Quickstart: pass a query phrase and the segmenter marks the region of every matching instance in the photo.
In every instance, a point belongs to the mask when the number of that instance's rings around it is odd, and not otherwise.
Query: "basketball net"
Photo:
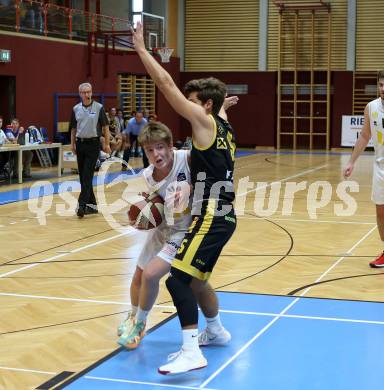
[[[161,48],[156,48],[155,51],[157,53],[160,55],[162,63],[168,63],[170,62],[170,58],[174,50],[173,48],[163,47]]]

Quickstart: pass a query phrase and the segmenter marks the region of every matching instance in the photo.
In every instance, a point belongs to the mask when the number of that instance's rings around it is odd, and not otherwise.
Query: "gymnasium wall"
[[[248,84],[248,95],[239,95],[240,100],[237,106],[236,106],[229,111],[229,119],[236,132],[237,138],[237,142],[239,146],[261,146],[272,147],[276,146],[276,109],[277,105],[276,96],[277,72],[182,72],[180,78],[182,86],[191,79],[208,77],[212,76],[220,79],[227,84]],[[331,98],[331,147],[336,148],[340,147],[341,137],[341,129],[342,115],[351,115],[352,111],[353,87],[353,72],[347,71],[334,71],[332,75],[333,92]],[[183,138],[191,134],[189,125],[186,121],[182,120],[180,133]]]
[[[118,87],[118,73],[125,73],[146,74],[145,70],[137,55],[109,55],[109,76],[104,79],[104,63],[103,54],[93,54],[92,61],[92,76],[87,78],[87,46],[81,44],[69,43],[51,39],[39,39],[26,35],[7,33],[7,35],[0,35],[0,48],[5,49],[10,49],[12,54],[12,63],[0,63],[0,75],[9,76],[16,76],[16,115],[24,125],[32,124],[47,128],[50,135],[53,135],[54,123],[54,93],[76,93],[81,82],[88,81],[92,83],[94,93],[116,94]],[[179,127],[179,119],[162,96],[158,93],[157,108],[161,114],[160,119],[168,124],[177,134]],[[77,99],[71,98],[63,98],[61,102],[58,121],[69,121],[71,113],[71,108]],[[179,83],[179,62],[178,58],[172,58],[170,63],[165,66],[174,79]],[[107,99],[106,104],[107,108],[117,103],[115,99]]]
[[[384,62],[384,55],[381,49],[384,43],[384,37],[379,27],[382,24],[383,0],[356,0],[356,27],[357,31],[356,38],[356,70],[361,71],[369,71],[382,69]]]
[[[259,2],[254,0],[209,0],[185,0],[185,70],[190,71],[213,71],[219,69],[223,71],[250,71],[258,69],[259,10]]]
[[[352,115],[353,109],[353,71],[338,71],[336,72],[332,72],[332,77],[333,93],[331,97],[331,141],[330,139],[331,147],[335,148],[340,147],[341,139],[341,133],[342,115]]]
[[[346,70],[346,64],[347,38],[348,4],[348,0],[327,0],[326,2],[331,4],[331,58],[330,65],[332,70]],[[274,4],[274,0],[268,0],[268,61],[267,70],[278,70],[278,64],[279,16],[278,7]],[[314,44],[316,49],[314,61],[315,67],[326,67],[329,58],[318,56],[318,52],[326,53],[326,44],[328,36],[327,25],[327,12],[318,12],[316,17],[315,30],[316,38]],[[299,43],[302,47],[311,48],[311,30],[309,20],[311,11],[301,12],[300,22],[297,27],[301,33]],[[293,34],[295,28],[294,17],[294,13],[290,13],[285,18],[286,29],[287,44],[284,50],[291,49],[294,41]],[[306,68],[310,68],[310,60],[307,50],[299,53],[299,60],[307,60]],[[293,3],[298,4],[308,2],[307,0],[288,0],[283,3]],[[284,61],[285,65],[293,67],[292,58],[287,58],[288,61]],[[291,31],[291,37],[287,32]],[[370,3],[366,0],[365,3]]]
[[[240,100],[238,105],[231,109],[229,113],[229,119],[236,132],[237,140],[238,145],[257,146],[274,146],[275,140],[275,130],[276,126],[275,122],[276,112],[276,88],[277,76],[275,72],[181,72],[181,82],[182,86],[191,79],[208,77],[212,76],[218,78],[227,84],[244,84],[248,85],[248,94],[244,95],[239,95]],[[189,124],[183,120],[180,133],[184,137],[190,134]]]

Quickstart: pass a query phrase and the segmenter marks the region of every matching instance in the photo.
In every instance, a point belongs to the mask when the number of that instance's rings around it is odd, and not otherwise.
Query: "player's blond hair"
[[[141,131],[138,137],[138,141],[142,146],[156,142],[163,141],[168,145],[173,145],[173,139],[171,130],[164,124],[156,121],[153,121],[146,124]]]

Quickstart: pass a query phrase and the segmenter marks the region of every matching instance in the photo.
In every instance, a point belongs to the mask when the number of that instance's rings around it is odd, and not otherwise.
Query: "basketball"
[[[128,218],[130,223],[134,228],[142,230],[149,230],[155,228],[161,224],[163,220],[164,214],[164,201],[162,197],[156,193],[153,193],[149,195],[145,194],[141,195],[138,195],[139,199],[133,203],[130,207],[128,211]]]

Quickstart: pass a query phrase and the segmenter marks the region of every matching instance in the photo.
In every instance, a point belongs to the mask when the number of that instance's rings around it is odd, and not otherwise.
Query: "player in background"
[[[356,142],[349,161],[343,170],[343,174],[345,178],[349,177],[353,171],[355,163],[358,158],[365,149],[372,137],[375,153],[375,157],[373,161],[373,168],[372,189],[371,200],[376,204],[376,216],[378,229],[381,240],[384,242],[384,70],[378,71],[378,85],[380,97],[368,103],[364,111],[364,124],[359,137]],[[370,267],[375,268],[380,268],[384,267],[384,250],[377,258],[369,263]]]

